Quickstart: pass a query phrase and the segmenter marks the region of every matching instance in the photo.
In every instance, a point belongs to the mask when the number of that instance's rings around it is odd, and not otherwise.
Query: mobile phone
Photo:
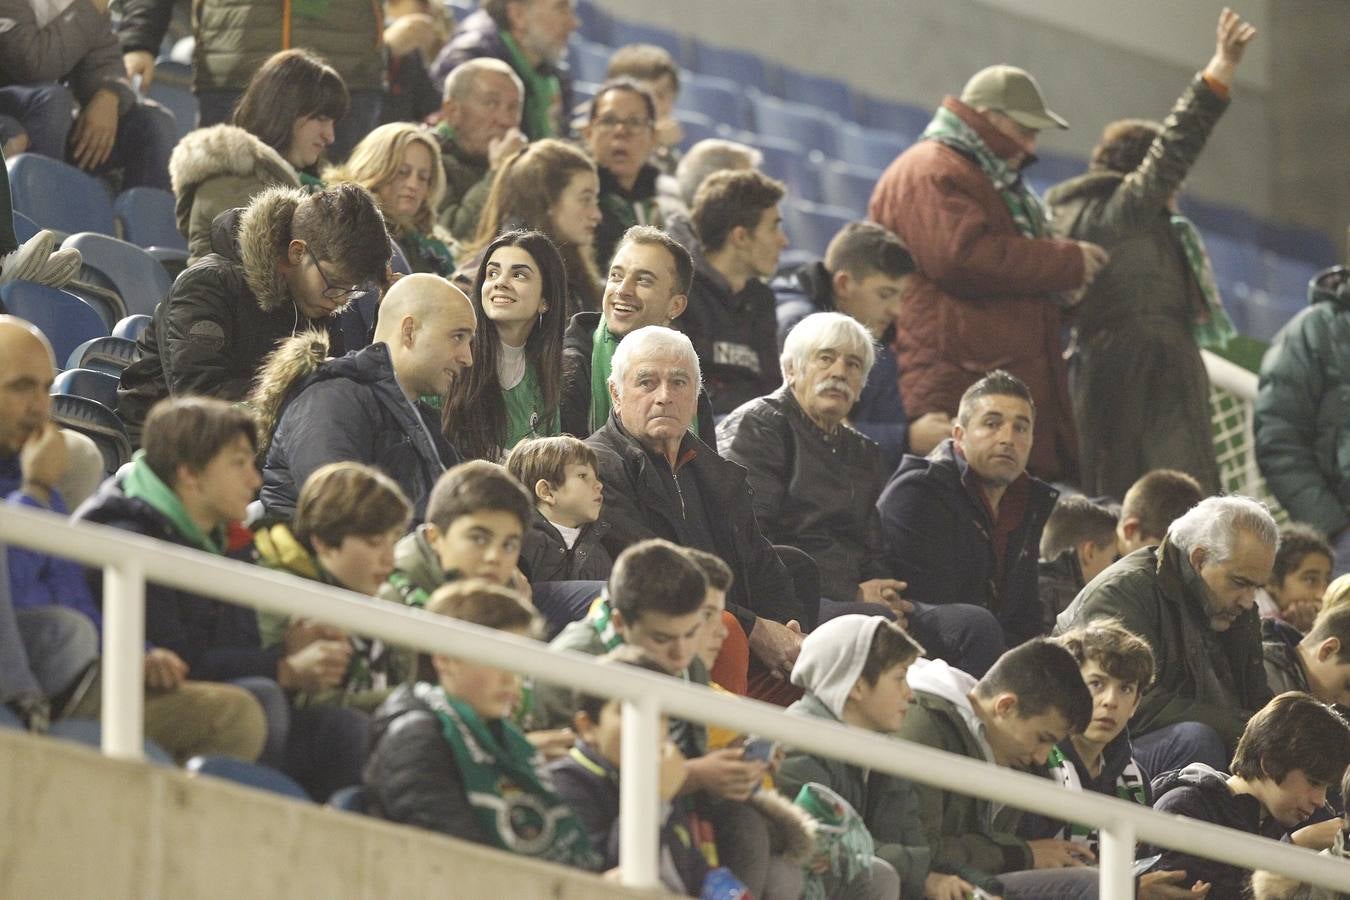
[[[968,900],[993,900],[993,896],[979,887],[974,887],[971,892],[968,893]]]
[[[777,749],[777,742],[767,738],[749,738],[743,746],[743,760],[771,761]]]

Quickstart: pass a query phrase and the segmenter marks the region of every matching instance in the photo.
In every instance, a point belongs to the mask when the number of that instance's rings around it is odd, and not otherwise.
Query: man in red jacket
[[[1047,481],[1074,481],[1077,476],[1077,447],[1060,340],[1060,311],[1080,301],[1084,288],[1107,262],[1107,253],[1095,244],[1051,238],[1041,201],[1021,177],[1021,169],[1034,160],[1038,131],[1051,127],[1068,128],[1064,119],[1048,109],[1036,81],[1022,69],[1000,64],[980,71],[967,83],[959,99],[947,96],[920,140],[892,162],[879,181],[870,202],[869,217],[895,232],[911,251],[919,270],[897,319],[900,387],[906,411],[915,418],[930,412],[954,413],[962,392],[991,369],[1005,369],[1029,385],[1038,411],[1030,472]]]

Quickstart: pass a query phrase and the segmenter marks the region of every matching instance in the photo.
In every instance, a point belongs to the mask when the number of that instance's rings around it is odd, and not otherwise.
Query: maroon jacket
[[[1082,254],[1073,240],[1023,238],[998,191],[975,162],[950,147],[929,139],[916,143],[894,160],[881,177],[870,200],[869,217],[896,233],[912,253],[919,271],[898,315],[895,346],[899,355],[901,395],[911,419],[936,410],[955,415],[961,394],[989,370],[1001,367],[1023,380],[1031,390],[1036,406],[1034,442],[1028,470],[1046,482],[1077,479],[1077,445],[1060,339],[1061,317],[1051,294],[1076,289],[1083,280]],[[996,154],[1009,159],[1018,149],[1012,140],[991,127],[980,114],[950,96],[943,104],[970,125]]]

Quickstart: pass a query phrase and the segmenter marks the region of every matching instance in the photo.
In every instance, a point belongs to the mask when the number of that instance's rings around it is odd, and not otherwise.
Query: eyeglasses
[[[333,285],[328,279],[321,267],[318,259],[308,246],[306,250],[325,285],[322,295],[325,299],[351,301],[361,294],[370,289],[364,285],[355,285],[349,288]]]
[[[611,116],[604,116],[594,120],[593,125],[597,128],[607,131],[617,130],[621,126],[632,131],[644,130],[652,126],[652,120],[645,117],[639,117],[619,118]]]

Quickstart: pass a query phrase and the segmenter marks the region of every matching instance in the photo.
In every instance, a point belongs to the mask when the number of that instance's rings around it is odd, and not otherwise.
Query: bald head
[[[388,347],[396,377],[409,399],[427,395],[444,396],[456,377],[472,363],[471,343],[476,330],[475,311],[467,295],[441,276],[421,273],[404,276],[390,288],[380,305],[374,339]]]
[[[55,370],[54,356],[50,344],[40,330],[26,320],[6,315],[0,315],[0,455],[14,455],[35,431],[40,430],[50,417],[50,392]]]

